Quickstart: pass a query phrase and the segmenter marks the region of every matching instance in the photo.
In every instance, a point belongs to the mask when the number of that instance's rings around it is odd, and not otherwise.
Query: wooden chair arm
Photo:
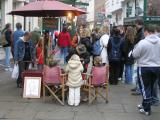
[[[64,73],[59,76],[67,76],[69,74],[66,73]]]
[[[92,74],[84,73],[82,73],[82,75],[90,76],[94,76]]]

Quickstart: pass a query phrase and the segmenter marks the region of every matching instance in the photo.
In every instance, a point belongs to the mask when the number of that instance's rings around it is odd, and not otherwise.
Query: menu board
[[[23,98],[40,98],[41,86],[41,77],[25,77],[24,80],[24,87],[23,94]]]
[[[58,18],[43,18],[43,29],[46,29],[51,31],[58,30],[58,26],[59,20]]]

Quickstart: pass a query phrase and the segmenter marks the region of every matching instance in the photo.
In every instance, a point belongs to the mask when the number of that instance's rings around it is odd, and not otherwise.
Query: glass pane
[[[150,16],[160,16],[160,6],[159,8],[160,4],[160,0],[148,0],[147,7],[147,15]]]

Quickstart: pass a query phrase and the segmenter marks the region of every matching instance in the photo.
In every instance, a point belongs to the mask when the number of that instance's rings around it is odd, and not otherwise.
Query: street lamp
[[[67,16],[70,21],[72,18],[72,13],[70,11]]]

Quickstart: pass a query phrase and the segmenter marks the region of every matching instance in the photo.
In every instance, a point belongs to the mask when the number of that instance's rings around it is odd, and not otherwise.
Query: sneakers
[[[6,68],[3,70],[8,71],[9,71],[9,68]]]
[[[11,72],[14,70],[10,67],[7,67],[3,70]]]
[[[142,104],[138,104],[140,105],[137,105],[138,110],[139,109],[143,109],[143,108]]]
[[[140,111],[139,112],[142,114],[149,116],[151,113],[150,112],[146,112],[143,108],[138,110]]]
[[[138,89],[136,87],[132,89],[131,88],[131,92],[134,92]]]
[[[138,108],[140,113],[148,116],[152,113],[148,112],[146,112],[143,108],[142,104],[138,104],[140,105],[137,105],[137,109]]]

